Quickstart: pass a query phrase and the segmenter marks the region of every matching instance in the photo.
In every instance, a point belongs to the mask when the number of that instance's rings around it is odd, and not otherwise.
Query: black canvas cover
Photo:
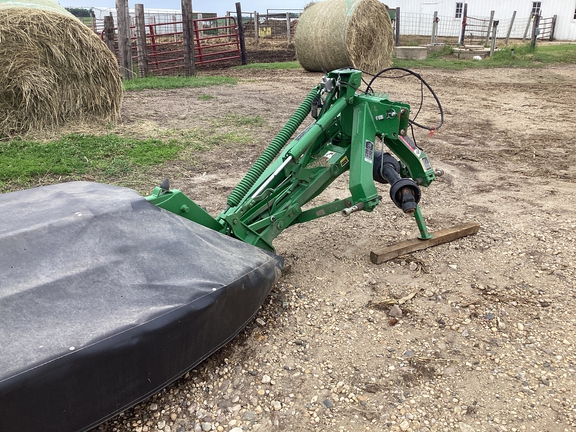
[[[68,431],[87,430],[158,391],[193,367],[233,338],[255,314],[279,276],[283,261],[279,257],[225,236],[152,205],[131,189],[86,182],[72,182],[0,195],[0,431]]]

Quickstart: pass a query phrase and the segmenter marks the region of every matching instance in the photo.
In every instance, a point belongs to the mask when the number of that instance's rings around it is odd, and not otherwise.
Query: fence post
[[[436,43],[436,39],[438,24],[439,19],[438,18],[438,12],[436,11],[434,11],[433,20],[432,30],[431,41],[431,45],[435,45]]]
[[[400,44],[400,7],[396,7],[395,26],[395,46],[399,46]]]
[[[195,76],[196,74],[194,50],[194,38],[193,17],[192,0],[181,0],[182,18],[183,40],[184,62],[184,70],[186,76]]]
[[[144,5],[142,4],[134,4],[135,12],[135,19],[136,35],[137,53],[138,67],[139,77],[142,78],[146,77],[148,73],[147,51],[146,38],[146,31],[145,24]]]
[[[230,29],[232,25],[232,20],[230,12],[227,11],[226,14],[225,26],[229,27],[224,30],[227,34],[228,36],[228,42],[231,42],[233,39]]]
[[[529,30],[531,24],[534,19],[535,14],[532,13],[530,17],[526,26],[524,34],[522,40],[523,43],[526,38]]]
[[[508,45],[509,40],[510,36],[512,30],[516,15],[516,11],[514,11],[512,16],[511,20],[507,33],[506,38],[505,45]]]
[[[554,40],[554,36],[555,28],[557,20],[557,15],[554,15],[552,19],[550,34],[549,40],[551,41]]]
[[[112,15],[106,15],[104,18],[104,40],[106,44],[112,53],[116,56],[115,49],[115,30],[114,19]]]
[[[235,5],[236,7],[238,31],[238,35],[240,40],[241,56],[241,61],[242,65],[247,65],[246,54],[245,41],[244,37],[243,24],[242,18],[241,3],[237,2]]]
[[[120,71],[122,78],[130,80],[134,78],[132,67],[131,38],[130,40],[130,19],[128,11],[128,0],[116,0],[116,4],[118,24],[118,42],[120,62]]]
[[[492,25],[494,21],[494,16],[495,12],[493,11],[491,11],[490,17],[486,33],[486,37],[485,39],[484,46],[488,46],[488,42],[493,25]]]
[[[178,34],[177,18],[175,14],[173,14],[172,17],[173,26],[173,30],[174,36],[173,35],[174,41],[175,42],[179,41],[178,40]]]
[[[531,44],[532,48],[536,46],[536,40],[539,33],[539,29],[540,15],[535,13],[534,18],[534,23],[532,29]]]
[[[290,18],[290,12],[286,12],[287,30],[287,43],[289,44],[291,39],[291,35]]]
[[[467,3],[464,3],[463,8],[462,17],[462,21],[461,30],[458,43],[458,47],[464,44],[465,35],[465,31],[467,22]]]
[[[254,11],[254,22],[255,36],[255,40],[256,44],[258,44],[259,36],[259,15],[257,11]]]
[[[492,37],[490,53],[490,57],[494,54],[496,43],[496,41],[497,27],[499,23],[499,20],[495,20],[494,22],[493,20]]]

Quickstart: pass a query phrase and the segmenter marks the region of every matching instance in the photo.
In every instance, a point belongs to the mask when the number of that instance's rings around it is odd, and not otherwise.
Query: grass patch
[[[6,190],[8,185],[15,187],[26,187],[41,177],[63,177],[73,179],[88,175],[101,181],[105,181],[126,175],[140,168],[153,166],[175,158],[182,147],[174,141],[166,142],[154,139],[138,140],[112,135],[100,136],[73,134],[54,141],[42,142],[19,140],[0,142],[0,189]]]
[[[205,94],[201,94],[203,95],[198,96],[198,99],[202,101],[207,101],[215,98],[216,97],[209,95]]]
[[[271,69],[278,69],[282,70],[289,69],[300,69],[302,68],[298,61],[290,61],[286,62],[282,62],[260,63],[250,63],[246,65],[232,67],[235,69],[264,69],[262,70]]]
[[[124,90],[129,91],[139,91],[147,89],[164,89],[184,88],[188,87],[195,88],[205,87],[219,85],[237,85],[238,79],[232,77],[222,76],[212,76],[170,77],[166,77],[154,77],[140,78],[132,80],[127,80],[123,81]]]
[[[394,59],[394,66],[402,67],[410,69],[425,68],[452,69],[450,70],[477,69],[500,68],[508,67],[531,68],[543,67],[552,64],[576,64],[576,44],[568,44],[538,45],[534,48],[529,44],[504,47],[495,52],[493,56],[480,61],[472,60],[465,60],[457,59],[453,54],[454,47],[449,46],[445,46],[441,52],[433,53],[425,60],[412,60]],[[512,56],[512,48],[515,52]]]
[[[253,141],[251,129],[264,126],[267,122],[260,116],[245,116],[233,114],[229,114],[224,117],[212,120],[209,130],[201,129],[190,130],[180,135],[179,141],[183,143],[186,148],[185,153],[209,151],[216,147],[224,147],[228,148],[246,145]]]

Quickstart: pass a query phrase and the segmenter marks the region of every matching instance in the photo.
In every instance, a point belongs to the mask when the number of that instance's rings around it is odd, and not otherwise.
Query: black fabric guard
[[[88,430],[158,391],[191,369],[234,337],[254,316],[279,276],[283,263],[281,258],[157,208],[131,189],[86,182],[71,182],[0,195],[0,431],[78,431]]]

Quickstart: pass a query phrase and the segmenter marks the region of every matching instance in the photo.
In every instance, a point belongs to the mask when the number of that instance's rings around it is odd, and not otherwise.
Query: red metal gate
[[[220,62],[224,64],[241,60],[241,50],[236,18],[227,16],[193,20],[195,57],[195,64],[200,65]],[[146,55],[148,66],[148,74],[157,75],[164,75],[177,74],[184,71],[184,54],[182,21],[172,21],[174,22],[150,23],[146,25]],[[137,44],[135,26],[131,26],[131,38],[133,58],[133,62],[137,62]],[[117,37],[114,45],[117,49]],[[104,40],[104,31],[101,36]]]

